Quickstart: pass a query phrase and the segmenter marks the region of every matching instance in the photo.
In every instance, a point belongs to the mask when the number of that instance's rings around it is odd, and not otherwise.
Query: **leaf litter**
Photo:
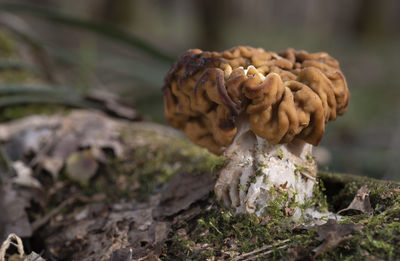
[[[67,115],[39,116],[32,116],[6,123],[0,124],[0,140],[6,149],[4,155],[9,161],[11,174],[2,170],[0,188],[0,209],[8,209],[0,218],[0,240],[7,242],[7,235],[14,235],[18,237],[29,238],[35,235],[40,237],[47,250],[41,254],[45,259],[70,260],[131,260],[158,260],[171,228],[171,218],[182,211],[189,209],[192,204],[207,197],[212,190],[215,181],[211,174],[200,173],[194,174],[182,173],[174,177],[170,185],[154,193],[143,202],[133,199],[108,202],[106,195],[102,192],[85,194],[85,187],[91,187],[97,175],[105,175],[103,165],[107,163],[111,153],[114,157],[125,159],[134,141],[126,144],[121,135],[130,123],[120,119],[111,118],[97,111],[76,110]],[[20,260],[28,261],[37,253],[32,252]],[[187,185],[185,190],[178,190],[180,181]],[[45,260],[38,255],[36,260]],[[81,185],[76,186],[73,181]],[[48,209],[49,204],[54,207]]]

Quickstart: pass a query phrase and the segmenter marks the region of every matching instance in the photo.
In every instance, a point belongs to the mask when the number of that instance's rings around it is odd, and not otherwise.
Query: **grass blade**
[[[97,106],[81,99],[77,99],[69,97],[44,96],[30,95],[12,95],[14,96],[0,97],[0,109],[3,108],[20,105],[37,103],[44,104],[54,104],[80,108],[92,108]]]
[[[22,13],[51,21],[57,23],[69,26],[77,29],[84,30],[124,43],[158,59],[158,60],[169,63],[173,62],[173,58],[144,41],[115,27],[108,24],[92,22],[90,21],[63,14],[55,10],[35,5],[27,4],[5,3],[0,3],[0,10],[8,11],[14,13]]]
[[[68,89],[62,88],[53,88],[49,86],[31,85],[7,84],[9,85],[0,85],[0,109],[5,107],[12,106],[35,103],[54,104],[64,105],[73,107],[86,108],[99,108],[96,104],[89,102],[85,100],[77,93]]]

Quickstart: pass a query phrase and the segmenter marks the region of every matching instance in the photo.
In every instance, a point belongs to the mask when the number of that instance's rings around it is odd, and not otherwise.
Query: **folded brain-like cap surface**
[[[239,46],[223,52],[204,52],[197,49],[189,50],[183,54],[168,72],[163,89],[165,114],[169,123],[176,128],[183,130],[188,137],[198,145],[206,147],[213,153],[220,154],[231,144],[237,132],[237,122],[240,116],[248,119],[252,131],[272,144],[289,143],[295,139],[300,139],[313,145],[318,145],[324,132],[326,123],[346,111],[349,99],[349,93],[346,81],[336,60],[325,52],[311,53],[289,49],[281,53],[268,52],[261,48]]]

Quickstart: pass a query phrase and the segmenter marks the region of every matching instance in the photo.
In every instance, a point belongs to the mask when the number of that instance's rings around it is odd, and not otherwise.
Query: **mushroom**
[[[221,171],[214,190],[217,198],[226,206],[233,208],[236,213],[255,213],[259,216],[273,202],[279,202],[287,207],[291,203],[298,206],[312,199],[313,188],[316,183],[317,166],[312,156],[312,147],[318,145],[324,132],[326,123],[341,115],[346,111],[349,99],[347,84],[337,61],[325,52],[311,53],[290,48],[280,53],[268,52],[261,48],[240,46],[221,52],[208,52],[195,49],[186,51],[171,68],[166,76],[163,88],[164,106],[166,118],[172,126],[183,131],[190,140],[216,154],[225,156],[231,160]],[[300,209],[295,206],[289,214],[298,217],[302,214]],[[278,197],[285,197],[285,201],[279,201]]]

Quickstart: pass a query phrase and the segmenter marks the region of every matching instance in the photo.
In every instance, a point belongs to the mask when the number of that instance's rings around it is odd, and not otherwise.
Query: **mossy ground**
[[[178,224],[173,231],[180,231],[172,235],[168,245],[165,249],[166,254],[165,259],[170,260],[178,259],[184,260],[190,257],[196,260],[202,260],[214,256],[228,259],[239,253],[247,253],[266,245],[271,245],[284,240],[289,239],[284,249],[275,248],[273,252],[264,258],[274,260],[289,259],[295,255],[294,251],[301,251],[306,259],[311,259],[313,254],[312,250],[322,243],[316,240],[317,234],[315,229],[305,229],[299,224],[284,216],[279,211],[271,212],[266,217],[258,217],[251,215],[234,215],[229,211],[214,205],[209,209],[204,211],[194,219]],[[348,205],[351,201],[360,186],[367,184],[371,190],[371,203],[374,208],[374,214],[370,216],[366,214],[358,214],[344,217],[339,223],[347,224],[351,223],[362,225],[362,230],[353,234],[351,238],[341,243],[334,249],[326,252],[315,258],[319,260],[362,260],[369,259],[396,260],[400,255],[400,206],[399,184],[390,183],[383,187],[380,181],[356,178],[344,186],[328,205],[333,210],[333,206],[339,204]],[[329,175],[324,173],[320,178],[330,185],[329,181],[333,179],[338,181],[342,178],[341,174]],[[202,250],[202,246],[209,246]],[[330,180],[324,180],[328,176]]]
[[[162,130],[152,129],[145,130],[133,127],[133,129],[127,128],[122,131],[122,138],[126,144],[131,144],[131,150],[127,153],[128,157],[125,160],[114,162],[122,168],[120,173],[123,173],[133,181],[137,182],[138,186],[135,192],[136,197],[140,198],[144,198],[155,189],[167,183],[176,173],[183,172],[188,172],[190,173],[211,171],[215,172],[224,165],[226,160],[222,157],[219,157],[209,153],[204,149],[192,145],[188,140],[184,139],[179,135],[162,134]],[[126,190],[127,195],[131,194]]]
[[[303,253],[305,259],[311,258],[313,254],[312,250],[322,243],[316,239],[317,233],[315,228],[306,229],[300,224],[287,217],[280,207],[272,208],[263,218],[252,215],[234,215],[228,210],[222,208],[210,197],[208,205],[203,206],[204,210],[194,218],[176,223],[165,247],[162,258],[166,260],[204,260],[211,257],[223,257],[228,259],[237,254],[250,252],[263,246],[273,244],[289,238],[283,249],[275,248],[272,253],[263,258],[275,260],[288,259],[294,256],[296,251]],[[350,216],[346,216],[338,223],[353,223],[362,225],[362,231],[353,233],[352,238],[344,241],[335,248],[316,257],[317,260],[362,260],[368,258],[373,258],[387,260],[395,260],[400,254],[400,248],[396,247],[400,244],[400,184],[344,174],[320,173],[319,178],[320,187],[314,191],[315,199],[311,204],[321,210],[326,209],[335,212],[348,206],[361,186],[366,185],[370,190],[370,199],[374,214],[370,216],[366,214],[354,213]],[[160,135],[160,131],[149,131],[139,130],[128,132],[127,140],[142,137],[141,147],[136,146],[132,155],[131,170],[139,177],[142,192],[148,193],[153,188],[167,181],[176,173],[180,171],[214,171],[223,165],[225,160],[193,145],[185,139],[178,136]]]
[[[262,258],[275,260],[288,259],[301,252],[305,259],[311,258],[313,254],[312,250],[322,243],[316,239],[318,235],[315,228],[308,229],[285,215],[281,208],[272,206],[263,218],[252,215],[233,215],[230,211],[220,207],[211,196],[207,204],[203,204],[203,211],[195,217],[176,223],[164,248],[163,260],[185,260],[189,259],[202,260],[213,257],[222,257],[228,259],[235,255],[252,251],[266,245],[274,244],[283,240],[289,240],[282,249],[274,248],[271,254]],[[370,200],[374,211],[373,215],[354,213],[350,216],[344,216],[340,223],[351,223],[363,225],[362,231],[353,233],[351,238],[341,243],[335,248],[316,257],[317,260],[363,260],[369,258],[388,260],[395,260],[400,254],[400,220],[400,184],[344,174],[320,173],[319,178],[320,187],[314,191],[315,200],[309,204],[321,210],[328,209],[334,213],[348,206],[361,186],[366,185],[370,190]],[[183,171],[189,172],[202,171],[217,171],[227,160],[213,155],[195,146],[182,137],[158,131],[129,129],[124,131],[124,138],[128,143],[133,141],[131,157],[128,165],[124,164],[125,172],[139,181],[140,186],[138,195],[145,196],[153,190],[166,182],[176,173]]]

